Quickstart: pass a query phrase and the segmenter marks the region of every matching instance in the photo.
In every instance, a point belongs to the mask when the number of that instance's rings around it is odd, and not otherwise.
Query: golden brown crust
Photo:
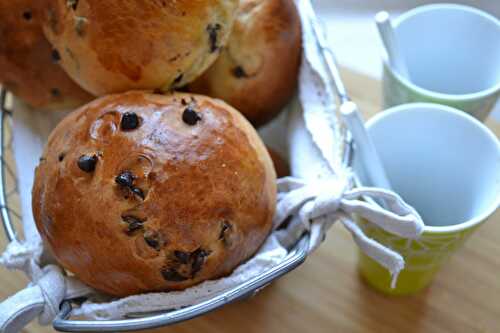
[[[233,23],[238,0],[154,0],[150,1],[130,0],[47,0],[45,32],[48,38],[61,53],[62,65],[73,79],[89,91],[97,95],[127,91],[133,89],[161,89],[166,90],[183,85],[193,80],[205,70],[217,57],[221,46],[226,42]]]
[[[60,109],[76,107],[85,103],[92,99],[91,95],[86,92],[70,79],[57,63],[57,55],[52,56],[52,48],[44,36],[40,23],[42,15],[39,2],[31,0],[0,0],[0,82],[10,91],[33,107],[48,109]]]
[[[36,171],[33,193],[33,211],[38,229],[60,263],[87,284],[106,293],[121,296],[151,291],[181,289],[206,280],[226,275],[255,252],[270,232],[276,199],[275,174],[270,157],[255,131],[241,115],[225,103],[202,96],[186,94],[160,95],[135,91],[101,98],[77,110],[64,119],[51,134],[41,162]],[[126,112],[135,113],[140,119],[138,128],[126,131],[121,128]],[[81,155],[96,157],[95,170],[79,164]],[[124,186],[122,177],[117,181],[116,177],[129,170],[136,178]],[[187,117],[188,125],[183,119],[188,108],[202,118]]]
[[[218,59],[203,75],[189,86],[190,91],[204,94],[224,100],[240,111],[256,126],[262,125],[279,113],[293,95],[296,89],[301,51],[301,27],[298,13],[292,0],[242,0],[240,6],[235,24],[228,43]]]

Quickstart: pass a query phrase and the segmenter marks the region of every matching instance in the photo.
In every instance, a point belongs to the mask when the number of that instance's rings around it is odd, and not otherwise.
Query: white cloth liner
[[[138,295],[120,299],[112,299],[96,293],[73,277],[67,277],[57,265],[46,265],[51,260],[42,259],[43,245],[34,225],[31,210],[31,190],[33,179],[33,172],[49,133],[61,116],[34,112],[17,104],[14,114],[14,142],[22,204],[25,241],[11,243],[0,258],[0,263],[9,268],[22,269],[33,281],[23,290],[0,304],[0,332],[16,332],[28,322],[38,316],[41,324],[50,324],[57,313],[58,307],[62,300],[86,295],[90,298],[72,313],[92,319],[121,319],[128,313],[137,313],[184,307],[206,300],[257,275],[281,262],[287,254],[286,247],[294,243],[306,229],[310,234],[309,251],[316,249],[333,223],[340,221],[351,233],[355,241],[362,250],[389,270],[393,276],[393,285],[405,262],[400,255],[368,238],[350,217],[354,213],[358,214],[387,231],[408,238],[417,238],[423,230],[423,223],[418,213],[390,191],[371,188],[353,188],[353,172],[341,165],[342,144],[340,140],[342,129],[335,115],[334,99],[322,76],[325,71],[307,21],[303,19],[304,53],[300,76],[299,98],[303,113],[295,110],[294,115],[302,120],[302,125],[292,122],[290,127],[291,151],[290,162],[295,177],[281,179],[278,183],[279,189],[277,212],[274,222],[274,230],[257,254],[239,267],[229,276],[218,280],[208,281],[184,291]],[[385,198],[391,203],[386,211],[370,201],[363,201],[360,197]],[[308,1],[296,1],[301,12]],[[292,217],[286,228],[278,229],[288,217]],[[300,126],[305,126],[309,139],[300,133]],[[306,138],[300,142],[292,141],[299,136]],[[302,157],[296,158],[298,146]],[[310,141],[310,145],[303,144]]]

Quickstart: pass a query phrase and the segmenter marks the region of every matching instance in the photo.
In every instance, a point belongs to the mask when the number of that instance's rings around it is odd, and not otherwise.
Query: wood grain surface
[[[232,304],[212,313],[191,321],[153,331],[158,332],[196,332],[213,333],[238,332],[401,332],[409,333],[420,332],[468,332],[500,332],[500,214],[498,210],[485,225],[469,239],[465,246],[449,260],[430,287],[418,295],[409,297],[386,297],[369,288],[359,276],[356,268],[357,252],[349,234],[338,225],[331,229],[325,243],[299,268],[273,284],[251,299]],[[367,118],[380,110],[380,82],[345,70],[342,74],[349,91]],[[27,281],[21,273],[8,271],[0,267],[0,300],[23,287]],[[34,323],[25,328],[25,332],[53,332],[52,328],[42,327]],[[490,119],[487,124],[500,136],[500,124]],[[0,247],[5,247],[5,237],[1,236]]]

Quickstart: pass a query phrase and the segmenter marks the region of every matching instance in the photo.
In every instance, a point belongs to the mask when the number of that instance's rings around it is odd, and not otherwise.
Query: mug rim
[[[486,97],[491,96],[500,91],[500,80],[494,85],[486,89],[471,93],[463,94],[451,94],[438,92],[421,87],[415,84],[395,71],[388,63],[387,59],[383,58],[384,67],[401,83],[408,88],[422,95],[436,99],[453,101],[457,102],[471,100],[478,100]],[[493,23],[498,27],[500,27],[500,21],[492,15],[475,7],[457,4],[446,4],[432,4],[420,6],[412,9],[400,15],[393,20],[394,28],[396,30],[402,22],[413,16],[438,9],[446,9],[459,10],[477,15]]]
[[[432,103],[408,103],[393,107],[378,113],[371,118],[366,123],[366,127],[369,131],[370,127],[373,126],[386,118],[398,113],[407,111],[410,109],[415,110],[419,108],[425,108],[440,112],[445,112],[461,119],[469,122],[490,139],[495,144],[500,156],[500,142],[494,133],[484,124],[472,116],[462,111],[452,107],[444,105]],[[443,226],[429,226],[424,224],[424,232],[430,232],[436,234],[459,232],[469,229],[477,225],[479,225],[492,215],[497,210],[500,205],[500,191],[497,191],[497,197],[490,206],[481,213],[465,221],[458,224]]]

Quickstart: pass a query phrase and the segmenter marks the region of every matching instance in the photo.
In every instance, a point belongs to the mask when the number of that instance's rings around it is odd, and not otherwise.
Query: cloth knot
[[[320,182],[314,182],[303,187],[304,191],[308,193],[304,197],[308,198],[299,210],[299,217],[306,229],[309,230],[312,223],[316,221],[322,224],[328,223],[332,224],[337,217],[341,204],[343,194],[347,187],[347,183],[336,180],[328,180]]]
[[[341,203],[342,197],[346,189],[347,184],[343,183],[339,181],[331,182],[333,181],[326,181],[318,184],[314,184],[313,187],[315,187],[316,197],[313,202],[312,210],[310,213],[310,218],[315,219],[324,216],[334,214],[339,210]]]
[[[308,183],[304,180],[291,177],[283,178],[278,180],[278,188],[279,192],[277,210],[273,224],[275,229],[281,229],[284,222],[289,220],[283,232],[279,233],[280,239],[285,243],[306,230],[311,233],[309,250],[313,251],[325,237],[327,230],[338,220],[342,220],[343,224],[352,235],[356,243],[362,251],[388,269],[393,277],[392,285],[394,286],[399,273],[404,267],[404,260],[401,255],[369,238],[365,235],[363,231],[351,218],[354,214],[363,218],[388,232],[404,238],[415,239],[419,237],[423,231],[424,225],[422,220],[417,211],[407,204],[394,192],[383,189],[363,187],[351,189],[351,176],[343,179],[338,178],[322,179]],[[386,204],[385,208],[378,205],[375,201],[382,201]]]

